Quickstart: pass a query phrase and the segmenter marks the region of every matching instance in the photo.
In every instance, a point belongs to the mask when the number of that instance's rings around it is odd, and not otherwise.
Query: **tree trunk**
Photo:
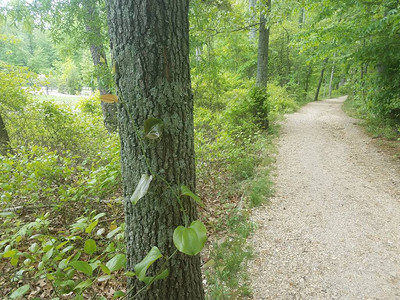
[[[4,155],[11,150],[10,145],[10,141],[9,136],[2,117],[0,113],[0,154]]]
[[[99,15],[96,5],[96,0],[83,0],[82,4],[86,11],[88,17],[85,19],[86,27],[86,31],[89,37],[90,50],[94,66],[98,69],[97,74],[98,88],[100,92],[100,96],[111,93],[111,88],[107,79],[102,76],[105,72],[99,70],[108,68],[107,60],[101,38],[101,35]],[[118,127],[117,112],[117,107],[115,103],[109,103],[101,102],[103,117],[105,126],[109,132],[116,132]]]
[[[329,85],[329,97],[331,97],[332,93],[333,82],[334,74],[334,68],[335,66],[333,62],[332,66],[330,78]]]
[[[270,30],[268,26],[266,29],[266,21],[263,10],[260,14],[259,38],[258,47],[257,75],[256,80],[256,87],[266,87],[268,78],[268,58],[269,42],[269,38]],[[266,6],[269,14],[271,8],[271,0],[268,0]]]
[[[253,23],[256,19],[256,4],[257,0],[249,0],[249,4],[250,18],[250,22]],[[255,42],[256,38],[256,29],[255,27],[251,27],[249,33],[249,38],[251,42]]]
[[[310,65],[307,70],[305,81],[305,93],[307,93],[309,89],[309,85],[310,79],[312,73],[312,69],[311,65]]]
[[[305,9],[303,8],[301,8],[299,19],[299,28],[302,28],[305,21]]]
[[[326,67],[327,61],[328,63],[328,58],[327,58],[325,59],[324,59],[323,63],[323,67],[322,67],[319,81],[316,92],[314,99],[314,101],[317,101],[318,99],[319,94],[321,85],[323,80],[324,72]]]
[[[194,139],[193,116],[193,98],[191,90],[189,58],[189,35],[188,8],[189,0],[144,0],[140,1],[122,0],[107,0],[109,30],[116,70],[115,78],[119,100],[119,131],[121,143],[121,159],[125,206],[127,261],[127,269],[133,271],[135,265],[142,260],[153,246],[157,246],[165,257],[169,256],[176,250],[172,240],[173,232],[176,227],[184,224],[182,213],[174,194],[178,192],[180,184],[184,184],[194,191],[195,186]],[[169,276],[165,279],[156,282],[148,289],[143,290],[135,299],[174,299],[191,300],[204,299],[199,256],[188,256],[179,252],[167,265]],[[142,135],[144,121],[150,118],[156,118],[163,121],[164,127],[161,138],[154,140],[138,137],[133,125],[140,129],[138,134]],[[142,174],[154,174],[147,194],[134,207],[130,199]],[[197,218],[196,205],[191,199],[184,199],[184,203],[190,222]],[[128,289],[132,289],[131,298],[144,285],[134,278],[128,280]],[[160,269],[162,262],[158,262],[149,270],[150,276]]]

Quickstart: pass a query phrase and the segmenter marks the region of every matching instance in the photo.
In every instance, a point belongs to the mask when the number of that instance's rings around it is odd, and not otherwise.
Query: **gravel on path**
[[[254,299],[400,299],[400,164],[392,160],[373,145],[371,139],[356,125],[357,121],[348,116],[340,109],[345,97],[310,103],[297,112],[288,116],[283,126],[277,159],[275,185],[276,192],[270,203],[253,211],[252,218],[259,226],[248,242],[254,246],[255,257],[250,266]]]

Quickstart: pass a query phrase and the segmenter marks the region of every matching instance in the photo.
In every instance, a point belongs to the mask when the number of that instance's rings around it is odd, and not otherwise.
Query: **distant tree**
[[[266,87],[268,79],[268,61],[269,41],[270,29],[267,23],[266,13],[270,14],[271,8],[271,0],[267,0],[266,4],[262,6],[260,13],[259,37],[258,44],[258,52],[257,69],[256,86],[261,87]]]

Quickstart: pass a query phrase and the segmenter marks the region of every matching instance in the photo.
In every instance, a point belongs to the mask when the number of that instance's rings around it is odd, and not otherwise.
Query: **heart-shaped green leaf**
[[[163,257],[160,251],[157,247],[154,246],[142,261],[135,265],[134,269],[136,274],[137,274],[138,279],[142,281],[146,278],[146,273],[149,267],[157,260],[162,257]]]
[[[145,136],[149,139],[157,139],[161,137],[163,129],[163,121],[159,119],[155,118],[150,118],[144,121],[144,132]]]
[[[111,259],[106,263],[106,267],[111,271],[109,272],[113,272],[118,270],[125,266],[126,262],[126,257],[125,255],[120,253],[121,254],[117,254]]]
[[[178,226],[175,230],[173,236],[173,241],[176,248],[180,251],[186,254],[191,255],[195,255],[199,253],[203,248],[206,241],[206,227],[202,222],[197,220],[191,223],[189,227]]]
[[[199,196],[198,196],[191,191],[187,186],[183,185],[181,185],[181,195],[188,196],[192,198],[197,203],[202,207],[205,207],[204,203],[202,201]]]

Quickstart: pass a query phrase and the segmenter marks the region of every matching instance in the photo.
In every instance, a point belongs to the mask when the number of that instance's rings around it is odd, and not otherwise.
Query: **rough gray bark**
[[[269,37],[270,31],[269,27],[266,27],[266,20],[263,10],[260,13],[260,22],[259,33],[258,50],[257,73],[256,82],[256,86],[261,87],[266,87],[268,78],[268,59],[269,41]],[[268,0],[266,6],[269,13],[271,6],[271,0]]]
[[[9,136],[2,117],[0,113],[0,154],[1,154],[5,155],[9,150],[10,152],[10,141]]]
[[[328,58],[325,58],[323,62],[323,66],[321,70],[320,78],[317,86],[317,89],[315,94],[314,101],[317,101],[318,99],[319,94],[321,85],[323,80],[324,72],[326,67],[327,61],[328,63]]]
[[[142,174],[152,173],[161,176],[177,191],[182,183],[195,190],[195,182],[193,108],[193,98],[191,90],[189,59],[189,43],[188,0],[145,0],[141,1],[121,0],[107,0],[107,6],[110,38],[112,44],[113,58],[117,67],[115,77],[118,95],[121,101],[118,105],[119,115],[119,129],[121,144],[121,158],[125,204],[127,259],[127,270],[133,270],[135,264],[141,261],[153,246],[157,246],[164,256],[170,256],[175,250],[172,239],[174,229],[179,225],[183,225],[183,217],[176,199],[166,184],[156,176],[151,183],[148,193],[134,207],[129,200]],[[167,266],[170,273],[167,278],[157,282],[134,299],[175,299],[190,300],[204,299],[199,256],[190,256],[178,253]],[[153,140],[144,139],[144,154],[132,124],[132,120],[142,133],[144,120],[152,117],[160,119],[165,123],[161,139]],[[184,199],[184,204],[191,221],[197,218],[196,205],[191,199]],[[127,287],[133,289],[130,297],[144,285],[135,279],[129,279]],[[154,275],[160,266],[160,262],[148,272]]]
[[[102,67],[107,68],[107,60],[102,42],[99,38],[101,34],[99,15],[96,5],[96,0],[82,0],[82,4],[86,11],[85,28],[89,36],[90,50],[94,66],[102,68]],[[103,117],[105,126],[109,132],[116,132],[118,127],[117,114],[117,107],[115,103],[107,103],[101,102]],[[99,75],[98,74],[97,78],[100,95],[103,95],[111,93],[111,89],[106,80]]]

